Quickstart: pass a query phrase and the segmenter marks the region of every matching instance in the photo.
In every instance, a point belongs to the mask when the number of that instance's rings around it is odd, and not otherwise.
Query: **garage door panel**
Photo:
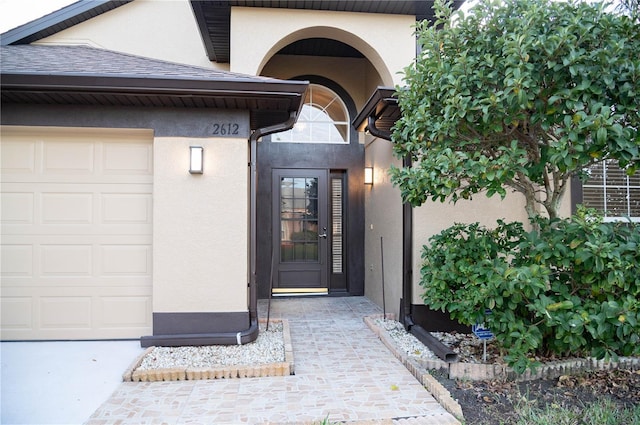
[[[152,310],[151,297],[147,296],[133,297],[123,297],[125,296],[109,297],[105,296],[100,298],[100,302],[102,327],[115,329],[119,328],[136,327],[149,327],[148,318]]]
[[[67,329],[79,329],[90,330],[92,326],[91,314],[92,310],[92,298],[88,296],[84,297],[74,296],[52,296],[48,297],[39,297],[40,323],[40,328],[45,329],[54,329],[58,330]]]
[[[94,283],[100,285],[123,285],[139,281],[149,282],[152,275],[152,247],[150,237],[103,236],[97,239],[103,243],[89,244],[76,243],[78,238],[70,237],[61,238],[54,235],[41,236],[35,235],[24,237],[12,235],[3,238],[1,249],[2,257],[2,288],[29,285],[37,286],[45,284],[49,286],[68,283],[75,285],[90,285]],[[11,243],[15,241],[33,243]],[[50,241],[60,243],[46,243]]]
[[[108,276],[143,276],[150,277],[152,272],[152,251],[150,245],[102,245],[100,258],[102,259],[101,275]]]
[[[13,330],[21,332],[30,331],[33,329],[32,297],[20,296],[12,297],[2,295],[0,306],[1,310],[2,330]]]
[[[3,189],[0,200],[0,206],[2,213],[0,218],[2,224],[17,224],[21,225],[30,224],[34,224],[35,198],[35,194],[31,192],[5,192]]]
[[[77,176],[86,175],[93,175],[95,170],[94,166],[95,158],[95,143],[90,141],[78,141],[70,142],[53,140],[42,144],[42,173],[51,176],[58,174],[67,175],[72,174]]]
[[[152,140],[149,132],[142,138],[112,132],[105,136],[100,131],[51,129],[46,131],[3,130],[0,146],[2,150],[1,221],[1,284],[2,340],[133,338],[151,333],[152,225],[152,185],[153,181]]]
[[[74,291],[78,291],[85,287],[91,290],[98,290],[101,288],[112,288],[117,291],[121,292],[125,291],[128,286],[144,286],[148,280],[147,276],[134,277],[128,276],[106,277],[97,278],[89,277],[42,277],[36,280],[25,278],[2,278],[6,280],[6,286],[3,281],[3,297],[11,293],[10,289],[18,292],[12,292],[18,295],[28,288],[33,288],[44,291],[50,288],[54,289],[61,287],[75,288]]]
[[[3,225],[3,244],[5,237],[18,236],[25,235],[26,237],[33,236],[41,236],[46,239],[51,236],[55,236],[64,233],[62,236],[66,244],[69,240],[72,243],[78,239],[72,239],[79,236],[83,237],[95,235],[101,240],[110,241],[108,240],[117,241],[117,237],[122,236],[138,238],[138,243],[146,241],[152,226],[151,224],[124,223],[112,224],[107,225],[109,234],[101,234],[104,230],[104,226],[88,225],[75,225],[75,224],[51,226],[52,225],[35,225],[31,226]],[[71,231],[75,235],[68,235]]]
[[[116,224],[151,224],[152,220],[152,197],[147,193],[105,193],[101,194],[102,214],[101,219],[103,224],[113,225]]]
[[[34,183],[2,183],[2,232],[7,235],[16,234],[26,235],[31,234],[56,234],[63,235],[76,234],[80,235],[121,234],[128,235],[132,234],[149,235],[152,230],[152,185],[86,185],[51,184],[43,185],[33,192]],[[91,187],[92,193],[86,190]],[[118,189],[116,193],[114,186]]]
[[[112,338],[138,338],[143,334],[151,332],[152,299],[150,286],[146,285],[129,285],[125,287],[101,286],[96,287],[59,285],[51,287],[40,287],[10,288],[3,295],[1,300],[2,316],[2,340],[47,339],[89,339]]]
[[[128,176],[135,175],[152,175],[152,146],[148,144],[136,143],[112,143],[108,144],[104,144],[103,167],[104,174],[109,176],[124,175]]]
[[[88,277],[93,275],[93,245],[78,245],[63,244],[59,245],[40,245],[40,276],[44,277],[53,276],[84,276]]]
[[[36,171],[36,141],[22,139],[13,141],[7,140],[3,140],[2,145],[2,155],[0,155],[0,164],[2,168],[3,174],[11,174],[17,177],[22,177],[26,175],[35,175]]]
[[[80,177],[84,183],[152,183],[153,175],[153,165],[152,144],[147,141],[133,140],[87,140],[75,141],[73,136],[60,138],[50,137],[40,137],[33,141],[26,136],[6,136],[3,131],[2,154],[0,159],[3,172],[3,182],[38,182],[49,181],[78,183]]]
[[[41,218],[41,223],[46,225],[57,224],[93,224],[93,215],[94,193],[88,193],[50,192],[41,194],[41,210],[39,215]]]
[[[32,277],[34,266],[34,249],[33,245],[27,244],[7,244],[3,243],[0,247],[0,267],[0,275],[4,279],[11,277],[20,277],[25,278]]]

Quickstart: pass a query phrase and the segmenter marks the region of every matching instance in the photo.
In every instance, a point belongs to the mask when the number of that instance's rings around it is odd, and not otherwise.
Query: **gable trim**
[[[71,27],[99,15],[131,2],[133,0],[95,0],[87,1],[81,0],[54,12],[3,33],[1,39],[0,45],[29,44]]]

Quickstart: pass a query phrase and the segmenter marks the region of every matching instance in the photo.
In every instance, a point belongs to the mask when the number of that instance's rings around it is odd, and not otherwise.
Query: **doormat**
[[[288,322],[284,319],[270,319],[268,332],[265,319],[259,319],[260,330],[256,341],[241,345],[188,346],[184,347],[148,347],[123,374],[123,382],[147,382],[243,378],[294,375],[294,359]]]

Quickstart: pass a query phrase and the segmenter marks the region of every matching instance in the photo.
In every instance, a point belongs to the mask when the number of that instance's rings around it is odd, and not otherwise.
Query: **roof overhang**
[[[10,73],[2,73],[1,86],[1,99],[3,104],[49,104],[53,105],[68,104],[113,106],[164,107],[189,108],[208,108],[250,111],[251,126],[253,130],[278,124],[289,119],[292,112],[297,113],[301,107],[308,84],[303,81],[288,81],[276,80],[272,82],[209,80],[158,78],[118,77],[94,75],[53,75]]]
[[[8,31],[2,34],[1,45],[28,44],[51,35],[128,3],[133,0],[80,0],[52,13]]]
[[[373,93],[360,112],[352,122],[353,126],[360,132],[368,131],[374,136],[383,138],[387,140],[391,140],[392,129],[395,123],[401,117],[401,112],[399,107],[395,89],[387,87],[378,87]]]

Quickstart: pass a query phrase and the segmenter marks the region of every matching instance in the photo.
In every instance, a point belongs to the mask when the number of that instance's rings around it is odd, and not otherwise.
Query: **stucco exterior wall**
[[[223,70],[228,70],[228,64],[217,64],[209,61],[194,15],[188,0],[161,1],[153,0],[137,0],[122,6],[43,39],[34,44],[82,44],[146,57],[199,66],[212,67]]]
[[[248,179],[247,168],[248,144],[246,139],[202,139],[168,137],[154,139],[154,225],[153,244],[154,254],[153,277],[153,312],[224,312],[247,311],[248,204]],[[200,175],[189,174],[189,148],[192,144],[204,147],[204,173]]]
[[[419,285],[420,275],[422,247],[427,244],[430,237],[457,223],[471,223],[478,222],[490,228],[495,227],[497,219],[503,219],[508,222],[513,221],[520,221],[524,223],[529,223],[524,207],[524,196],[516,193],[510,194],[502,201],[498,195],[488,199],[483,193],[474,196],[473,200],[465,201],[460,201],[455,204],[429,201],[418,208],[414,208],[413,219],[413,304],[423,304],[421,297],[422,289]]]
[[[276,55],[263,68],[262,75],[280,79],[289,79],[305,75],[321,76],[331,80],[338,84],[349,93],[359,110],[369,97],[376,87],[382,84],[381,78],[370,62],[365,59],[351,58],[319,57]]]
[[[386,311],[398,315],[402,290],[402,202],[399,190],[392,185],[388,172],[391,163],[400,166],[400,162],[392,157],[391,143],[382,139],[374,139],[369,141],[365,148],[365,166],[372,166],[374,170],[374,184],[365,188],[365,295],[377,304],[382,306],[382,268],[384,260],[384,295]]]
[[[334,39],[350,45],[364,54],[380,75],[384,85],[392,86],[401,82],[401,77],[398,73],[409,64],[415,55],[415,45],[412,26],[415,22],[415,17],[410,16],[320,11],[233,7],[231,14],[231,71],[255,75],[260,75],[267,62],[282,48],[291,43],[300,39],[317,37]]]

